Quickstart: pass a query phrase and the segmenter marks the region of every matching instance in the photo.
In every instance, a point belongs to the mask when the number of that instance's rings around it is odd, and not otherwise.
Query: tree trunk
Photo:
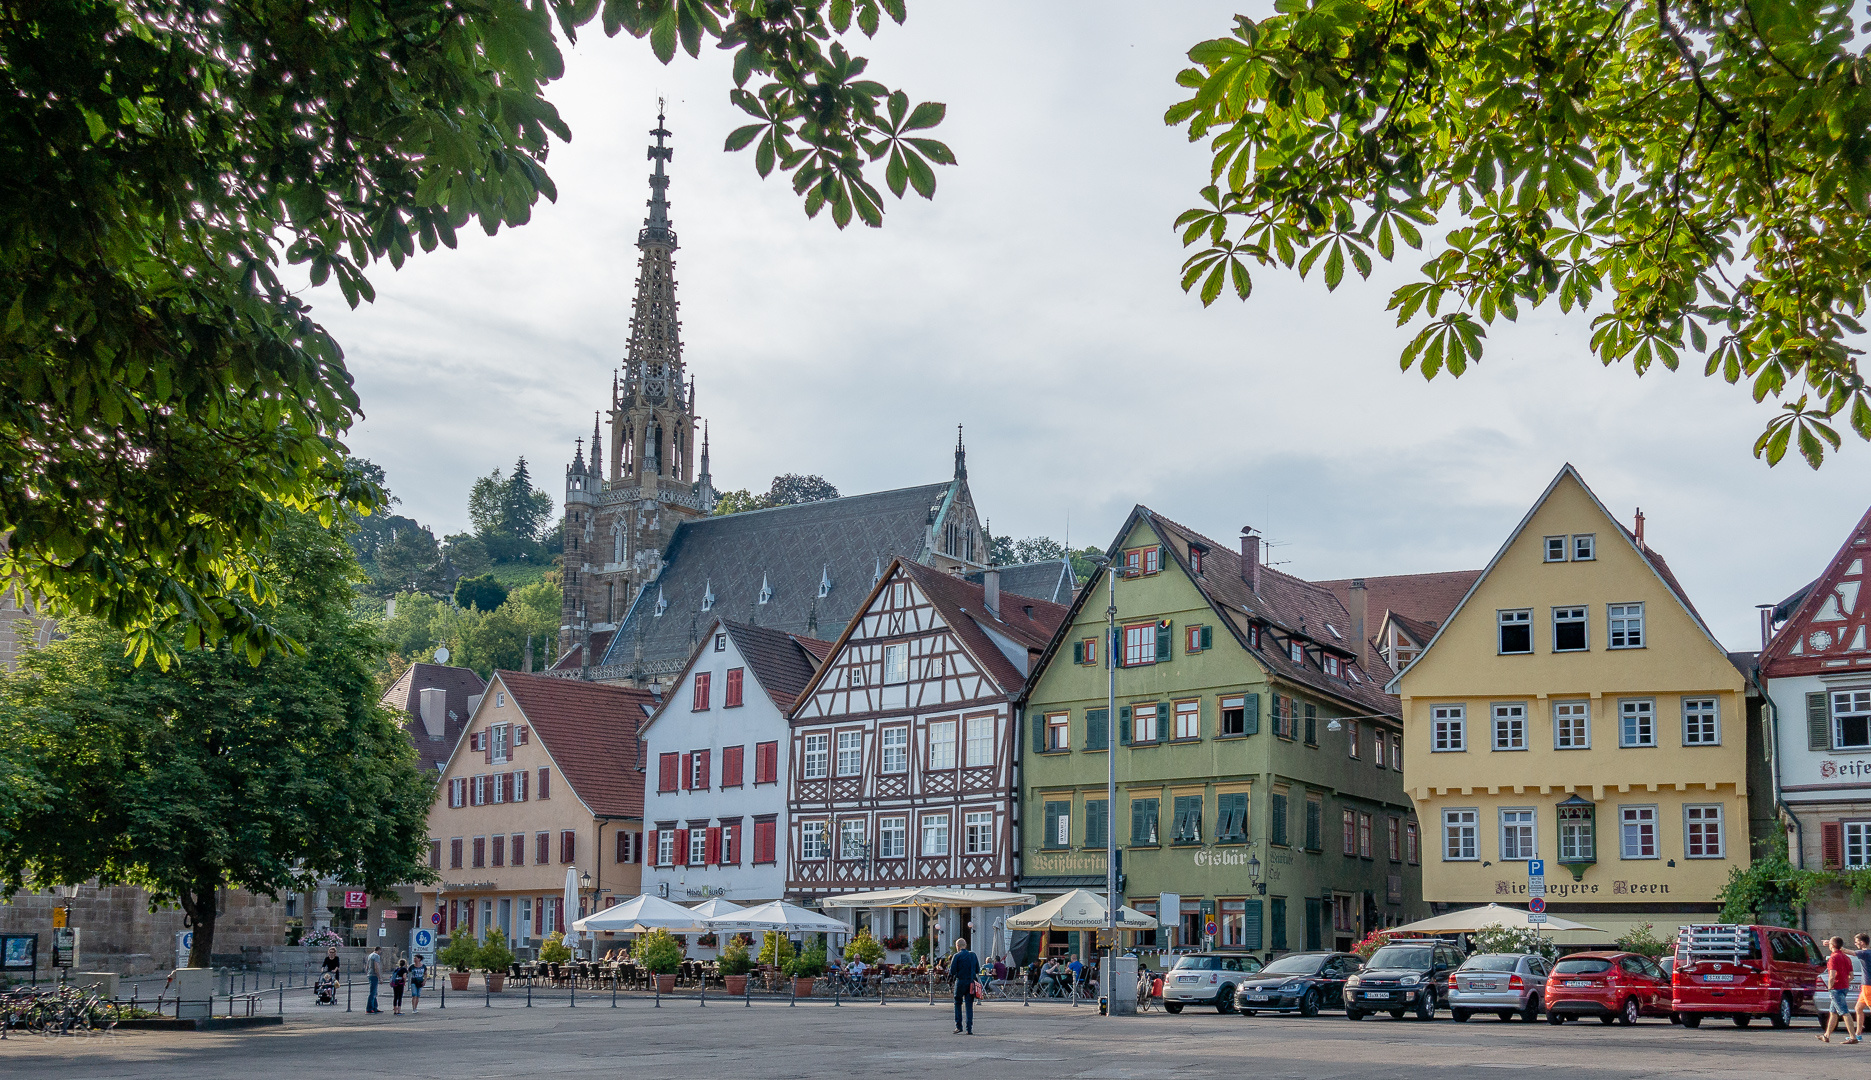
[[[190,928],[193,932],[192,946],[189,956],[189,967],[210,968],[217,913],[218,890],[212,881],[204,878],[196,883],[193,889],[185,890],[180,898],[182,907],[189,918]]]

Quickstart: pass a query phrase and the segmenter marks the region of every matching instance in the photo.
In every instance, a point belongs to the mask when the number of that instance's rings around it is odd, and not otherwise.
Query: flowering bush
[[[1556,947],[1552,939],[1544,936],[1529,927],[1511,928],[1493,923],[1474,932],[1472,936],[1475,953],[1531,953],[1540,955],[1550,960],[1556,958]]]
[[[331,929],[325,928],[306,935],[300,941],[301,945],[313,948],[343,947],[345,943],[344,939]]]
[[[1392,942],[1396,935],[1388,930],[1378,929],[1369,933],[1354,947],[1353,952],[1362,960],[1368,961],[1372,954],[1378,949]]]
[[[1617,941],[1617,946],[1622,950],[1653,958],[1665,955],[1674,950],[1674,937],[1667,942],[1657,934],[1653,923],[1644,923],[1634,928]]]

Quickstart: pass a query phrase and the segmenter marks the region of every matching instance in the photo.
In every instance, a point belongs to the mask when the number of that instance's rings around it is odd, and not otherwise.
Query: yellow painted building
[[[1487,903],[1526,904],[1529,858],[1544,859],[1549,912],[1608,932],[1562,935],[1561,942],[1598,942],[1649,921],[1666,937],[1682,922],[1710,919],[1731,867],[1748,864],[1745,682],[1658,554],[1644,544],[1640,515],[1635,533],[1620,526],[1569,464],[1554,479],[1422,654],[1392,682],[1405,718],[1404,782],[1426,831],[1423,896],[1448,910]]]

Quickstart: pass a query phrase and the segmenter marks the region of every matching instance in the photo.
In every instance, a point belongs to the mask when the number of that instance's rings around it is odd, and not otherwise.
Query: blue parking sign
[[[1543,859],[1536,859],[1528,860],[1528,873],[1531,878],[1540,878],[1544,876],[1544,864]]]

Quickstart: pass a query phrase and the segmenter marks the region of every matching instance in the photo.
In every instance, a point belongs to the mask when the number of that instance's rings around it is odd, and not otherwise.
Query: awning
[[[1452,912],[1394,928],[1393,932],[1437,934],[1470,933],[1492,925],[1505,927],[1538,929],[1547,932],[1570,931],[1598,931],[1597,927],[1574,922],[1549,914],[1544,924],[1530,923],[1527,909],[1493,904],[1489,905]]]

